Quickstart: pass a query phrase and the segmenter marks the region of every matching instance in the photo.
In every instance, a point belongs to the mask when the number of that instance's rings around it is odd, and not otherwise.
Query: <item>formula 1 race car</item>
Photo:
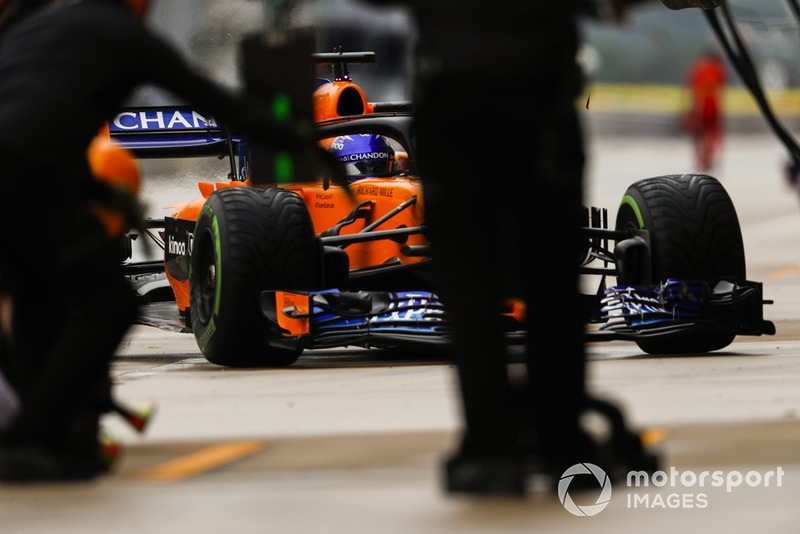
[[[325,180],[281,186],[253,186],[247,180],[247,143],[193,110],[168,108],[125,110],[110,124],[110,135],[140,157],[220,155],[230,157],[232,181],[199,184],[202,196],[175,209],[174,213],[150,226],[163,226],[163,240],[157,231],[150,234],[164,249],[163,265],[127,263],[132,280],[166,279],[171,289],[169,303],[150,302],[143,307],[142,323],[193,332],[202,353],[210,362],[230,366],[281,366],[293,363],[304,349],[352,346],[389,347],[441,346],[447,342],[448,324],[446,310],[429,278],[432,261],[424,232],[424,206],[421,185],[414,170],[414,148],[410,137],[411,114],[406,103],[369,103],[361,89],[348,77],[346,62],[374,60],[373,54],[316,54],[316,62],[336,65],[335,81],[321,81],[314,95],[318,141],[336,156],[352,179],[349,190]],[[600,276],[597,293],[587,296],[587,318],[601,327],[587,330],[589,340],[631,339],[648,353],[703,352],[725,348],[737,334],[756,335],[775,333],[773,324],[763,319],[762,284],[746,281],[743,243],[735,210],[721,183],[707,175],[673,175],[646,179],[633,184],[624,195],[613,230],[609,229],[606,209],[588,208],[578,260],[584,274]],[[506,315],[510,340],[523,328],[524,303],[512,302]],[[142,297],[155,295],[140,282]],[[617,286],[606,288],[608,277],[616,277]]]

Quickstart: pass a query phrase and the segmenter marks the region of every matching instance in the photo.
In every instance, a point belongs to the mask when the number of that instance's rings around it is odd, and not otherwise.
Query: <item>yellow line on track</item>
[[[782,279],[787,277],[800,271],[800,264],[796,264],[791,266],[777,270],[769,274],[768,279],[774,281]]]
[[[658,428],[653,428],[655,429],[650,429],[642,433],[640,437],[642,444],[646,447],[651,446],[655,446],[659,444],[665,440],[666,436],[666,430]]]
[[[687,87],[672,85],[602,84],[604,83],[589,84],[579,101],[583,106],[590,95],[589,111],[634,112],[646,112],[679,114],[687,111],[691,101]],[[722,101],[725,115],[735,116],[758,116],[760,112],[759,108],[751,94],[744,87],[727,86]],[[768,90],[766,95],[774,111],[781,117],[795,117],[800,115],[800,89],[793,88],[778,90]]]
[[[224,443],[207,447],[190,454],[159,464],[140,473],[138,477],[142,480],[159,482],[164,481],[177,481],[201,474],[237,461],[261,451],[265,446],[264,442],[257,440]]]

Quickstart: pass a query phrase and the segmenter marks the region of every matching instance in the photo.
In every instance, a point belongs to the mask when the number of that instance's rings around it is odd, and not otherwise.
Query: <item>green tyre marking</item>
[[[221,278],[222,273],[221,256],[221,245],[218,221],[217,216],[213,215],[212,225],[214,230],[215,238],[216,268],[216,289],[214,313],[215,317],[219,315],[221,296],[221,285],[222,287]]]
[[[215,323],[212,317],[207,329],[201,337],[197,340],[199,348],[203,352],[214,334],[216,329]]]
[[[214,313],[210,320],[207,328],[201,337],[197,339],[198,346],[203,352],[215,333],[216,327],[214,317],[218,316],[219,312],[221,297],[221,286],[220,282],[221,278],[221,245],[218,220],[212,208],[205,203],[197,220],[204,216],[210,216],[212,220],[212,225],[214,232],[214,243],[216,258],[216,287]],[[190,263],[190,271],[191,269],[191,261]]]
[[[621,206],[628,205],[633,211],[635,215],[640,229],[644,227],[643,219],[639,208],[635,200],[629,195],[625,195],[621,202]]]

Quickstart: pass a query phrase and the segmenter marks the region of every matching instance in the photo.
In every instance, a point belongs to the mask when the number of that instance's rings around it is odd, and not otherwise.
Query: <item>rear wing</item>
[[[334,79],[337,81],[351,81],[350,75],[347,67],[348,63],[374,63],[376,56],[374,52],[336,52],[332,53],[318,53],[312,54],[312,61],[318,65],[329,64],[334,66]]]
[[[218,124],[212,116],[188,108],[176,107],[143,107],[122,109],[108,124],[110,137],[132,152],[137,158],[170,158],[212,156],[220,157],[233,156],[241,138]]]

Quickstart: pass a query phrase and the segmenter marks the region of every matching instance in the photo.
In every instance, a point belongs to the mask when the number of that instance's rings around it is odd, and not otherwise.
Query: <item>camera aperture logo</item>
[[[563,473],[559,481],[557,493],[560,500],[565,509],[574,515],[579,516],[593,516],[601,512],[608,504],[611,498],[612,486],[611,481],[603,469],[591,463],[580,463],[572,466]],[[600,494],[595,503],[590,505],[578,505],[574,502],[569,493],[569,488],[573,480],[576,476],[580,476],[584,477],[588,475],[593,476],[601,489]]]

